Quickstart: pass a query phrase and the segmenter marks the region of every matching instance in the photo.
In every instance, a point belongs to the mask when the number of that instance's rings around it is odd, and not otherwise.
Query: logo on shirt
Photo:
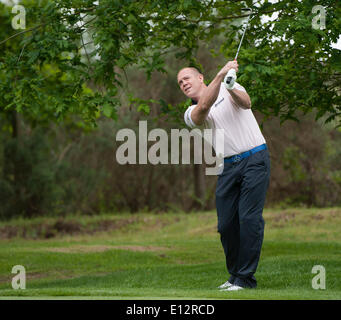
[[[224,96],[221,100],[214,104],[216,105],[213,106],[217,107],[220,103],[224,101]]]

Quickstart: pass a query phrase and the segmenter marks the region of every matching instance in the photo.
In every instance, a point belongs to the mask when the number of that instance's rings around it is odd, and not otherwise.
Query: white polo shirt
[[[249,150],[262,144],[266,143],[251,109],[244,109],[236,105],[230,94],[223,83],[221,83],[219,94],[216,100],[210,109],[209,113],[204,123],[205,128],[211,128],[213,131],[213,138],[215,135],[215,129],[224,129],[224,157],[229,157]],[[196,127],[191,118],[191,111],[198,105],[191,105],[186,111],[184,115],[185,123],[192,128]],[[245,92],[247,91],[239,84],[235,82],[235,88]],[[214,142],[213,140],[213,147],[215,147]]]

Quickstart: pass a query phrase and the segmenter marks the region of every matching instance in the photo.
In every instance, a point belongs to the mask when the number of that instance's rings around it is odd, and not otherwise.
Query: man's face
[[[194,98],[197,97],[202,87],[203,80],[203,76],[198,72],[190,68],[186,68],[181,70],[178,74],[177,78],[180,88],[186,96],[190,98]]]

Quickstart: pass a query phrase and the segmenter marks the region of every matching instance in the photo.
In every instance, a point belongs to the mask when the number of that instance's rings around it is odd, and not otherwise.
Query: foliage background
[[[234,56],[243,19],[240,9],[247,5],[259,13],[252,21],[238,59],[240,68],[238,81],[247,89],[251,97],[253,110],[262,128],[271,153],[272,177],[266,206],[340,206],[341,176],[341,130],[337,127],[340,123],[340,51],[330,45],[339,38],[341,10],[337,1],[318,1],[327,9],[326,30],[316,30],[311,27],[313,2],[308,0],[271,2],[265,1],[110,1],[102,0],[97,4],[91,1],[61,0],[20,1],[26,7],[27,23],[24,33],[11,28],[11,6],[0,5],[0,44],[2,52],[0,59],[0,217],[5,219],[20,215],[31,217],[38,215],[96,214],[101,212],[186,210],[213,209],[216,178],[203,175],[203,166],[187,165],[138,165],[120,166],[115,160],[115,152],[119,144],[115,141],[116,132],[121,128],[138,129],[138,120],[148,120],[148,130],[157,127],[167,129],[183,127],[182,114],[188,103],[176,85],[176,73],[182,66],[195,65],[202,69],[208,82],[213,78],[219,67]],[[274,21],[261,23],[261,15],[270,17],[274,13],[278,14]]]

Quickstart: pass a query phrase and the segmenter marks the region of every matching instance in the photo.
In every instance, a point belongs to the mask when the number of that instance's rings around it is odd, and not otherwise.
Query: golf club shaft
[[[239,44],[234,60],[236,61],[240,50],[243,39],[245,35],[246,30],[248,26],[248,25],[252,12],[251,12],[248,17],[242,36],[242,37]],[[227,77],[225,81],[227,85],[230,85],[233,79],[233,78],[232,74],[228,73]],[[234,73],[234,77],[236,77],[235,75]],[[232,72],[232,70],[230,71]]]
[[[239,44],[236,55],[234,60],[238,60],[237,59],[239,53],[240,47],[241,49],[241,44],[242,44],[245,33],[248,26],[248,24],[251,14],[250,16],[249,14],[248,19],[243,32],[242,37]]]

